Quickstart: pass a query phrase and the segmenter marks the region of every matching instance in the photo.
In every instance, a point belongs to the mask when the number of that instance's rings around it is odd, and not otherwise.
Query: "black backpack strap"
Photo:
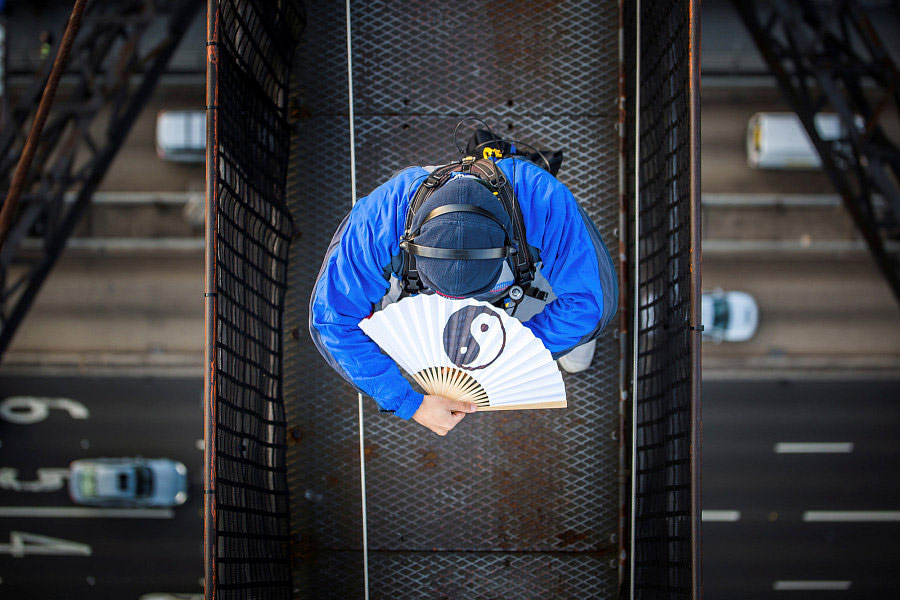
[[[415,213],[433,192],[450,178],[454,172],[464,169],[463,161],[457,161],[435,168],[417,189],[410,202],[407,210],[403,235],[400,241],[402,247],[408,242],[412,233],[411,229]],[[424,288],[418,273],[415,255],[405,251],[401,275],[402,289],[400,298],[419,293]]]
[[[403,257],[400,275],[401,287],[400,300],[410,295],[419,293],[423,288],[418,272],[416,262],[416,256],[401,250]]]
[[[496,192],[512,221],[515,238],[514,242],[520,250],[514,254],[514,276],[517,284],[526,289],[530,286],[534,276],[534,263],[528,247],[523,215],[511,184],[492,160],[477,159],[472,167],[472,171],[497,188]]]
[[[408,236],[411,232],[411,229],[414,216],[420,207],[434,191],[449,179],[453,173],[463,170],[468,170],[468,165],[464,165],[463,161],[458,161],[438,167],[430,173],[423,183],[418,187],[408,206],[405,222],[404,232],[404,236]]]
[[[505,254],[513,257],[514,275],[517,284],[525,290],[529,289],[534,276],[534,261],[528,246],[523,216],[511,184],[492,160],[480,159],[469,155],[464,160],[437,167],[418,188],[410,202],[406,215],[404,233],[400,240],[404,255],[401,277],[403,287],[401,298],[420,292],[423,288],[416,264],[416,254],[423,255],[414,246],[412,253],[408,250],[415,232],[411,230],[415,214],[433,192],[451,178],[454,172],[472,172],[496,194],[513,225],[513,242],[517,248],[516,252]],[[479,258],[499,258],[491,254]]]

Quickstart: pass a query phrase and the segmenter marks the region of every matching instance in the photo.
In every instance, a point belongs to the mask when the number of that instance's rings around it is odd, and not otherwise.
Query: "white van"
[[[158,113],[156,124],[156,147],[158,157],[163,160],[184,163],[205,163],[206,151],[206,112],[202,110],[163,110]]]
[[[821,160],[796,113],[756,113],[749,119],[746,143],[748,164],[752,169],[821,169]],[[844,137],[841,119],[837,114],[818,113],[814,118],[816,129],[823,140],[832,141]],[[862,119],[857,117],[857,127],[863,127]]]

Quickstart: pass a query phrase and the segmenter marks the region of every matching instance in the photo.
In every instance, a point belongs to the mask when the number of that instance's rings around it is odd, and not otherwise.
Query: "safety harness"
[[[402,297],[421,292],[424,287],[416,266],[416,257],[463,260],[474,260],[510,258],[514,280],[506,295],[513,303],[518,304],[525,295],[546,299],[547,293],[531,287],[534,276],[534,259],[527,243],[523,216],[512,185],[492,159],[468,156],[460,160],[435,168],[418,188],[410,202],[406,217],[404,233],[400,241],[400,247],[404,252],[402,272]],[[503,226],[495,216],[482,208],[465,204],[450,204],[439,207],[431,211],[413,231],[415,215],[431,194],[453,177],[455,173],[466,173],[476,176],[478,181],[494,194],[511,220],[513,237],[509,239],[509,231],[503,247],[479,249],[459,249],[437,248],[419,245],[414,242],[423,224],[435,217],[452,212],[471,212],[491,219]],[[509,302],[502,302],[505,307]]]

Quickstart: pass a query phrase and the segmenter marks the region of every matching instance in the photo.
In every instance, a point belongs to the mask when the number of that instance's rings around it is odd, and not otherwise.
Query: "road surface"
[[[23,378],[0,377],[0,581],[0,597],[21,599],[78,598],[136,599],[142,594],[152,592],[199,592],[202,575],[202,444],[202,381],[197,378],[133,378],[55,377]],[[82,458],[135,456],[172,458],[186,464],[191,485],[187,504],[171,509],[139,509],[135,511],[79,510],[65,492],[65,470],[71,460]],[[63,408],[43,409],[54,404]]]
[[[702,528],[704,597],[712,599],[823,598],[826,590],[845,590],[834,598],[893,598],[900,586],[900,479],[896,478],[900,464],[900,380],[826,382],[705,382],[703,388],[702,502],[705,516]]]
[[[42,366],[63,365],[88,367],[100,365],[118,366],[154,366],[192,368],[198,377],[202,377],[203,327],[203,252],[151,252],[102,254],[67,251],[52,272],[18,331],[4,359],[4,366],[25,364]]]
[[[858,243],[858,237],[842,206],[785,208],[716,206],[704,209],[703,287],[746,290],[758,299],[762,320],[756,339],[745,344],[705,345],[703,364],[728,376],[750,369],[756,372],[800,366],[836,367],[889,370],[900,364],[900,311],[865,252],[723,252],[733,242],[765,242],[773,240],[786,244]],[[80,232],[82,236],[137,238],[148,248],[142,252],[98,252],[68,251],[50,276],[14,341],[3,364],[99,364],[200,365],[202,354],[202,257],[197,244],[192,252],[153,251],[153,243],[166,233],[199,243],[199,231],[177,222],[179,209],[173,206],[155,210],[132,205],[98,208]],[[802,194],[835,196],[827,178],[821,173],[756,171],[746,167],[744,140],[747,119],[757,110],[787,110],[776,89],[705,89],[702,99],[702,162],[704,194]],[[101,186],[108,193],[119,191],[184,192],[202,186],[203,166],[172,165],[157,159],[153,145],[153,126],[157,109],[203,105],[202,87],[164,86],[157,90]]]
[[[708,255],[704,253],[702,266],[703,288],[747,291],[756,298],[760,312],[760,324],[756,336],[746,343],[704,343],[702,360],[706,375],[716,370],[715,377],[740,377],[743,371],[765,376],[777,376],[793,369],[847,373],[860,370],[900,374],[900,309],[888,286],[866,253],[842,257],[793,254],[768,256],[763,260],[753,255]]]

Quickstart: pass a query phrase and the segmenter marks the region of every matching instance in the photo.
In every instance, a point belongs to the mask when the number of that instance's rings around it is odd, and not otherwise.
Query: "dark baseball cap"
[[[473,175],[457,175],[432,193],[417,211],[412,224],[413,231],[419,228],[419,234],[414,238],[417,245],[438,248],[465,249],[503,247],[512,236],[510,219],[497,196]],[[416,261],[419,276],[428,287],[442,295],[457,298],[476,296],[490,290],[498,279],[505,259],[442,259],[417,256]],[[428,214],[437,208],[448,204],[467,204],[481,208],[493,214],[502,225],[486,216],[468,212],[452,212],[436,216],[422,224]]]

